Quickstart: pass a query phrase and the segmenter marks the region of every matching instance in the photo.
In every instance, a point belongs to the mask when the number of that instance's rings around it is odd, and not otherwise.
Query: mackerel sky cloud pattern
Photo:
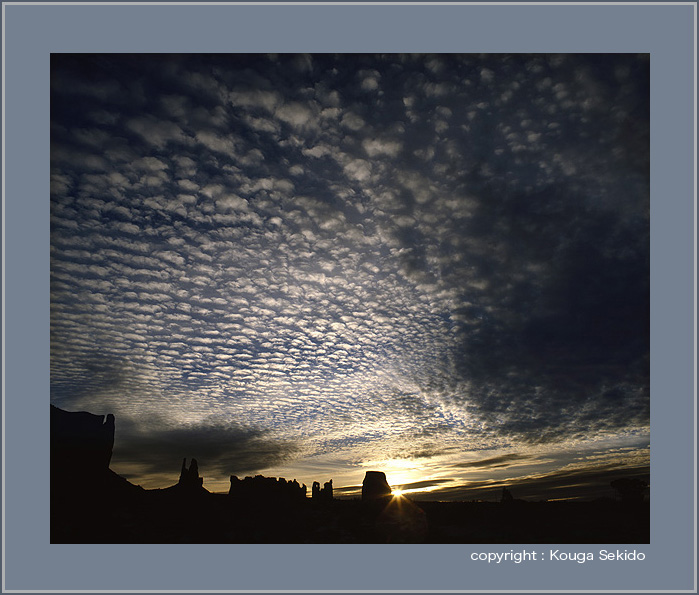
[[[117,415],[117,439],[113,466],[142,485],[155,486],[155,468],[176,474],[183,456],[200,458],[203,474],[224,490],[228,475],[279,470],[301,479],[333,464],[357,471],[370,462],[421,462],[404,478],[454,490],[471,474],[498,460],[506,469],[557,460],[557,470],[571,462],[549,454],[582,443],[592,450],[613,444],[627,461],[629,447],[647,455],[649,419],[649,67],[647,55],[54,55],[51,62],[51,401],[60,407]]]

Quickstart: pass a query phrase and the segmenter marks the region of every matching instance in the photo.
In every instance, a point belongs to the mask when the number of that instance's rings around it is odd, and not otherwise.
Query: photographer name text
[[[505,552],[473,552],[470,556],[471,560],[490,564],[513,563],[517,564],[525,562],[540,561],[584,563],[596,560],[605,561],[622,561],[629,562],[646,560],[646,555],[642,551],[622,549],[601,549],[595,552],[560,549],[550,549],[546,551],[538,550],[525,550],[512,550]]]

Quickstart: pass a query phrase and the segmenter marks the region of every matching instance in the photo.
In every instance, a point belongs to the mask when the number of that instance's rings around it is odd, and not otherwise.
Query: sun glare
[[[401,497],[403,493],[404,492],[400,489],[393,489],[392,491],[392,495],[395,497]]]

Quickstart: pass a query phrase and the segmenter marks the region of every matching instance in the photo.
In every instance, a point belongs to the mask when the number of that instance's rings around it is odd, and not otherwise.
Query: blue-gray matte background
[[[305,590],[615,590],[692,589],[694,564],[693,239],[694,106],[693,101],[693,6],[151,6],[44,6],[14,5],[5,7],[6,120],[5,269],[6,344],[5,361],[6,550],[5,587],[9,590]],[[470,561],[471,552],[522,549],[518,546],[440,545],[389,546],[103,545],[77,546],[49,545],[49,53],[57,52],[650,52],[652,77],[651,228],[652,320],[651,333],[652,544],[628,547],[646,552],[646,562],[538,562],[492,565]],[[598,551],[601,546],[562,546],[563,551]],[[183,516],[197,513],[182,509]]]

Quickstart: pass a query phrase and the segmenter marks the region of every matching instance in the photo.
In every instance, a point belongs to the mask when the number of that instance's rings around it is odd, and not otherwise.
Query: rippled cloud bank
[[[205,474],[224,489],[228,475],[276,470],[302,474],[345,466],[358,474],[368,462],[384,465],[420,461],[413,480],[441,482],[446,468],[462,477],[494,464],[522,463],[520,444],[537,452],[600,443],[647,452],[649,419],[649,67],[648,55],[52,55],[51,90],[51,400],[59,407],[117,414],[114,466],[145,485],[154,485],[157,469],[177,471],[182,457],[199,457]]]

